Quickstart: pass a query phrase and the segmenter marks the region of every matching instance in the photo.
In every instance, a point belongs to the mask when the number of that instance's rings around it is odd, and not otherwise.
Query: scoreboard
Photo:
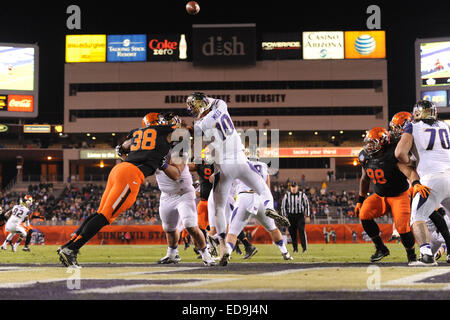
[[[12,117],[29,118],[35,118],[38,114],[38,72],[39,52],[38,45],[26,44],[0,43],[0,118]]]

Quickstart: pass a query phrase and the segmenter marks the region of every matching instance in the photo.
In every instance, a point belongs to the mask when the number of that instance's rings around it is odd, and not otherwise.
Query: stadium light
[[[100,168],[104,168],[104,163],[102,159],[100,162],[100,166],[99,164]]]
[[[52,157],[51,156],[47,156],[47,160],[52,160]]]
[[[358,165],[358,161],[355,159],[354,159],[352,164],[354,164],[352,165],[356,167]]]

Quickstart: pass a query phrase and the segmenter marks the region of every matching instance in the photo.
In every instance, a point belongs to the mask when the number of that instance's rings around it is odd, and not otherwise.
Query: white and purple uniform
[[[270,218],[265,215],[265,209],[261,197],[252,190],[252,189],[242,182],[238,180],[238,183],[236,189],[238,193],[237,196],[236,206],[233,212],[231,219],[230,229],[229,233],[238,236],[241,232],[253,217],[269,232],[274,230],[277,228],[273,219]],[[255,161],[251,163],[261,176],[265,183],[267,183],[268,177],[268,167],[266,163]]]
[[[431,125],[421,121],[408,124],[403,131],[412,135],[414,139],[413,145],[411,151],[417,162],[417,172],[420,178],[421,183],[431,189],[430,194],[426,199],[422,198],[418,192],[413,199],[411,213],[411,224],[418,221],[427,221],[429,217],[440,204],[447,210],[450,210],[450,129],[446,123],[438,120]]]
[[[186,164],[178,180],[174,180],[168,177],[163,171],[159,170],[156,171],[156,178],[161,194],[160,198],[159,211],[162,222],[163,230],[167,232],[171,232],[176,230],[180,220],[182,227],[186,228],[198,226],[198,218],[197,214],[195,189],[193,186],[193,181],[187,165]]]
[[[214,141],[207,146],[215,153],[214,163],[216,171],[213,189],[213,197],[215,208],[216,226],[218,234],[224,237],[226,230],[227,222],[225,213],[226,209],[227,201],[232,183],[237,178],[253,189],[256,193],[260,195],[264,208],[274,209],[273,205],[273,197],[268,187],[257,171],[246,158],[243,145],[240,137],[235,129],[232,121],[227,109],[227,105],[223,100],[208,98],[211,106],[208,114],[196,122],[194,126],[194,131],[198,137],[202,132],[207,140],[214,136]]]

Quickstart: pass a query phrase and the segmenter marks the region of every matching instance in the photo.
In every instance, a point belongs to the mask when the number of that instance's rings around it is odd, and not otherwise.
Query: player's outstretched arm
[[[395,156],[401,163],[408,164],[410,161],[409,153],[412,147],[413,143],[413,137],[410,133],[404,132],[401,137],[401,138],[396,147],[395,152]]]

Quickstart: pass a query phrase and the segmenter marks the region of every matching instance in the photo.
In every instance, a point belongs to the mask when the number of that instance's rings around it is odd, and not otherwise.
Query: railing
[[[3,188],[3,192],[7,192],[13,188],[17,181],[17,175]]]

